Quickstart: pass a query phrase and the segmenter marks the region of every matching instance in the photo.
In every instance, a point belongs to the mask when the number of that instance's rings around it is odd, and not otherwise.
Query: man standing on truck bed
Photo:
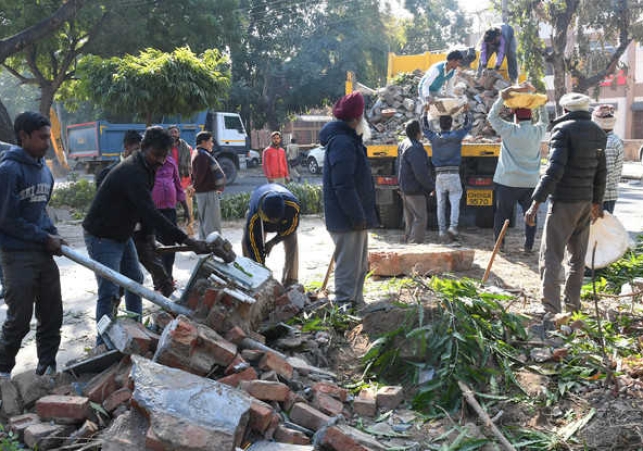
[[[444,89],[446,96],[451,96],[455,80],[456,69],[462,64],[464,57],[460,51],[455,50],[448,53],[446,61],[443,61],[433,64],[419,82],[418,89],[418,95],[422,104],[427,105],[433,101],[440,93]]]
[[[431,143],[432,153],[431,161],[436,171],[435,192],[437,199],[437,209],[438,223],[440,242],[447,243],[457,240],[460,209],[460,202],[463,192],[462,183],[460,177],[460,169],[462,141],[472,128],[472,121],[467,113],[461,129],[451,131],[453,120],[452,116],[444,115],[439,117],[441,131],[436,133],[431,128],[426,115],[424,115],[424,134]],[[447,229],[446,212],[446,205],[448,200],[450,204],[450,222]]]
[[[226,181],[226,176],[213,154],[214,146],[218,146],[211,132],[207,131],[197,133],[196,140],[197,150],[192,161],[192,180],[198,207],[199,223],[199,234],[201,239],[205,239],[213,231],[221,232],[221,214],[220,197],[225,187]]]
[[[404,242],[416,243],[420,244],[424,242],[427,220],[427,196],[431,194],[434,189],[434,185],[431,175],[430,165],[426,151],[420,140],[422,135],[419,120],[411,120],[406,124],[405,129],[407,137],[398,147],[399,165],[399,185],[402,193],[405,227]]]
[[[501,25],[490,28],[484,34],[480,44],[480,58],[476,76],[480,77],[483,69],[486,69],[491,55],[496,52],[496,60],[494,68],[497,72],[499,70],[505,57],[507,58],[508,74],[511,82],[516,83],[518,78],[517,51],[517,44],[513,28],[507,24],[501,24]]]
[[[142,284],[143,276],[138,263],[137,255],[132,238],[136,224],[140,222],[144,230],[161,230],[172,238],[174,242],[187,244],[195,253],[207,253],[207,246],[204,241],[193,240],[164,217],[156,208],[152,199],[151,192],[154,183],[156,170],[164,164],[171,147],[172,139],[168,132],[159,126],[147,128],[141,144],[141,150],[114,168],[106,178],[98,190],[83,224],[86,246],[90,257],[137,282]],[[97,275],[98,295],[96,314],[97,323],[105,314],[112,317],[119,298],[119,289],[117,285]],[[126,291],[126,308],[137,315],[139,320],[142,313],[142,304],[140,296]],[[98,335],[97,346],[104,341]],[[129,259],[123,260],[125,255],[133,256]]]
[[[551,196],[541,243],[539,265],[542,287],[542,302],[546,313],[553,314],[562,312],[560,289],[561,264],[567,250],[569,266],[565,283],[564,300],[567,311],[573,312],[581,310],[580,293],[584,275],[585,259],[588,245],[590,222],[603,216],[602,205],[606,179],[606,160],[605,156],[606,134],[591,118],[589,111],[590,98],[582,94],[574,93],[562,96],[559,102],[566,113],[553,122],[554,126],[551,132],[549,164],[532,196],[533,202],[525,216],[525,221],[530,225],[534,225],[539,206]],[[549,326],[547,322],[550,315],[546,315],[544,325]]]
[[[363,117],[364,109],[364,98],[360,92],[354,92],[339,99],[333,107],[333,114],[338,120],[326,124],[320,132],[320,142],[326,149],[323,176],[323,189],[326,226],[335,245],[333,257],[336,263],[335,270],[335,299],[338,304],[348,307],[360,307],[364,304],[363,288],[368,268],[368,234],[367,229],[377,227],[378,223],[375,201],[375,191],[363,139],[368,137],[368,125]]]
[[[29,331],[34,305],[37,319],[36,340],[38,360],[36,375],[54,373],[56,369],[56,358],[61,339],[60,329],[62,324],[63,310],[59,270],[52,255],[61,255],[61,247],[64,243],[46,212],[46,207],[51,197],[54,180],[44,158],[50,144],[51,125],[48,119],[36,112],[26,112],[17,116],[14,123],[14,131],[18,145],[6,152],[0,165],[0,254],[4,271],[5,299],[8,309],[0,337],[0,379],[9,379],[23,339]]]
[[[523,92],[533,90],[532,86],[509,87],[503,90],[488,113],[487,120],[502,139],[501,149],[493,180],[495,184],[494,238],[497,240],[506,219],[510,219],[517,202],[525,213],[529,207],[533,191],[538,183],[541,157],[541,142],[547,130],[549,119],[545,106],[540,107],[538,123],[532,123],[532,113],[530,109],[518,108],[514,110],[515,122],[504,121],[500,116],[500,112],[503,107],[503,101],[509,98],[512,92]],[[536,225],[525,224],[525,235],[524,252],[532,252],[536,231]],[[504,250],[504,240],[500,249]]]
[[[290,181],[287,158],[286,155],[285,150],[280,146],[282,137],[280,131],[273,131],[271,134],[271,145],[264,149],[262,156],[262,164],[264,173],[269,183],[278,183],[283,185]]]
[[[174,141],[171,151],[171,155],[178,166],[178,169],[182,187],[185,192],[186,198],[186,204],[188,209],[187,214],[190,216],[186,225],[187,234],[191,236],[194,234],[193,227],[193,197],[194,191],[191,186],[192,182],[191,178],[192,164],[191,166],[192,156],[192,148],[188,145],[186,141],[180,138],[180,128],[176,125],[171,125],[168,130]]]

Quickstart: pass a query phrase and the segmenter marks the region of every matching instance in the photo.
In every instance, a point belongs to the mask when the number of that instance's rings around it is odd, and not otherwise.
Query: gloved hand
[[[197,240],[189,238],[184,241],[184,244],[188,246],[190,250],[198,254],[205,254],[210,253],[209,247],[205,241],[201,240]]]

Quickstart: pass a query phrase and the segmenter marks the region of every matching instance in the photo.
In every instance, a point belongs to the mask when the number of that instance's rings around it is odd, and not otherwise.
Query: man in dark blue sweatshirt
[[[282,278],[282,284],[288,286],[298,282],[298,252],[297,229],[299,224],[300,202],[288,189],[278,184],[266,184],[256,188],[251,195],[248,215],[242,242],[243,255],[259,263],[264,264],[267,256],[275,245],[283,240],[285,251],[285,260]],[[276,233],[276,236],[269,240],[265,240],[267,233]]]
[[[0,378],[9,378],[15,363],[15,358],[23,339],[29,331],[34,303],[37,321],[36,338],[38,361],[36,374],[41,375],[54,373],[56,369],[56,357],[61,339],[60,331],[63,311],[59,271],[52,255],[61,255],[61,246],[64,242],[46,212],[46,207],[52,194],[54,179],[43,158],[50,144],[51,125],[48,119],[36,112],[26,112],[19,115],[14,122],[14,131],[18,145],[6,152],[0,166],[0,255],[4,272],[5,298],[8,307],[7,316],[0,335]]]
[[[472,122],[467,114],[463,125],[460,129],[452,130],[453,117],[444,115],[439,118],[441,132],[435,132],[431,129],[426,117],[424,115],[424,135],[429,139],[432,149],[432,156],[431,161],[436,171],[435,192],[437,200],[437,210],[439,235],[441,242],[450,242],[458,237],[458,228],[460,208],[460,202],[463,192],[460,176],[460,169],[462,141],[472,128]],[[446,204],[449,200],[451,210],[449,226],[447,230],[446,213]]]

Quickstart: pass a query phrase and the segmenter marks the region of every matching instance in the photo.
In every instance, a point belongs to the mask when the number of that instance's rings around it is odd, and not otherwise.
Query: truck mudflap
[[[403,216],[402,199],[398,187],[394,186],[378,185],[376,188],[376,205],[381,226],[388,229],[398,229],[402,227],[403,223]]]

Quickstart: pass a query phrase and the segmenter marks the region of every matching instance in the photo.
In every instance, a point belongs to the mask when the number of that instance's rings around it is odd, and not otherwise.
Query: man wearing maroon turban
[[[368,268],[368,238],[367,229],[378,225],[375,201],[375,191],[363,139],[368,139],[369,133],[368,125],[363,117],[364,107],[364,99],[361,93],[354,92],[339,99],[333,107],[333,115],[338,119],[325,125],[320,134],[320,143],[326,147],[323,180],[325,219],[327,228],[335,245],[334,255],[335,263],[335,301],[343,308],[359,308],[364,304],[363,289],[365,278]]]

